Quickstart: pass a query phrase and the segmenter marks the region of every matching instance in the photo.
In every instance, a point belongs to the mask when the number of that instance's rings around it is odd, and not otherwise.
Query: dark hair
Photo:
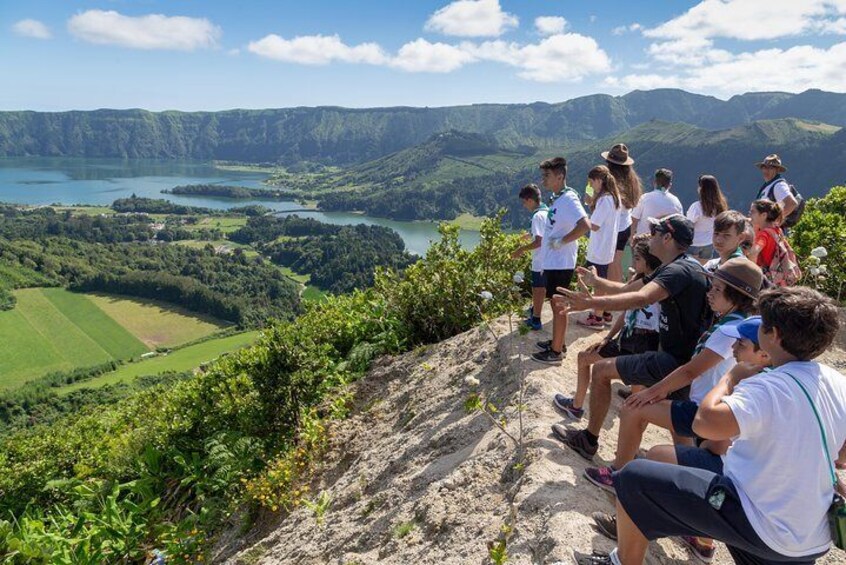
[[[713,175],[701,175],[698,180],[699,188],[700,186],[699,197],[703,214],[708,217],[714,217],[728,209],[728,205],[717,180]]]
[[[649,241],[651,237],[649,233],[643,233],[634,236],[632,242],[632,253],[641,256],[645,261],[649,270],[653,271],[659,268],[662,263],[660,259],[650,253],[649,246]]]
[[[523,200],[527,200],[531,199],[537,203],[540,203],[541,197],[541,192],[539,188],[536,184],[528,184],[520,189],[519,198]]]
[[[563,157],[554,157],[556,158],[547,159],[540,163],[539,168],[544,171],[550,170],[564,175],[565,180],[567,175],[567,160]]]
[[[757,314],[756,299],[740,291],[728,284],[725,284],[724,294],[726,299],[734,305],[736,310],[743,313],[748,316]]]
[[[664,168],[660,168],[655,171],[654,178],[657,185],[663,188],[669,188],[672,182],[673,174],[671,170]]]
[[[745,216],[736,210],[727,210],[717,215],[714,220],[714,232],[725,232],[732,228],[734,228],[739,235],[743,235],[746,230],[747,224],[747,220]]]
[[[752,206],[756,211],[765,215],[766,221],[771,223],[778,222],[782,216],[782,209],[779,203],[764,199],[761,199],[753,201]]]
[[[588,174],[588,179],[594,180],[598,179],[602,182],[600,192],[593,197],[591,205],[591,212],[595,209],[596,204],[601,196],[606,193],[610,194],[614,202],[615,208],[619,208],[621,199],[620,194],[615,179],[606,166],[600,165],[590,170]]]
[[[832,299],[808,287],[797,286],[770,289],[762,292],[758,301],[758,305],[762,319],[762,330],[769,334],[774,327],[778,329],[782,349],[799,359],[804,361],[814,359],[826,350],[834,340],[838,332],[840,323],[838,309]]]
[[[619,188],[622,203],[625,208],[630,209],[635,207],[638,203],[642,195],[642,184],[639,176],[631,165],[620,165],[606,160],[608,168],[615,179]]]

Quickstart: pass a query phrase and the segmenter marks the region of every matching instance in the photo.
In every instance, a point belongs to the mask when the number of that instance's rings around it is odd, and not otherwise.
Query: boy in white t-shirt
[[[842,493],[844,488],[834,476],[833,463],[846,438],[846,376],[813,360],[830,347],[840,329],[839,310],[831,299],[807,287],[783,287],[762,292],[758,302],[761,318],[758,343],[772,361],[772,371],[745,375],[737,368],[723,377],[701,402],[692,427],[697,436],[717,441],[733,439],[724,459],[704,453],[701,468],[682,467],[648,460],[634,460],[613,476],[617,497],[617,548],[606,556],[575,554],[577,564],[642,564],[650,540],[670,536],[705,536],[724,542],[736,563],[798,562],[811,563],[829,551],[832,539],[827,519],[835,488]]]
[[[655,171],[653,182],[653,190],[643,196],[631,213],[632,219],[632,235],[636,235],[649,233],[650,229],[648,218],[661,218],[674,213],[683,213],[683,208],[679,199],[670,192],[672,185],[672,170],[661,168]]]
[[[577,192],[566,185],[567,163],[563,156],[543,161],[540,165],[543,185],[556,196],[548,212],[542,242],[542,264],[546,282],[546,297],[551,300],[556,294],[558,287],[566,288],[570,285],[576,265],[578,249],[577,240],[589,231],[590,224]],[[567,314],[553,311],[553,334],[551,340],[542,341],[537,344],[541,351],[532,355],[533,360],[559,366],[566,352],[564,344],[567,326]]]
[[[546,296],[546,280],[543,272],[542,257],[542,240],[548,213],[548,206],[542,202],[542,196],[539,187],[533,183],[525,186],[520,190],[519,197],[523,207],[532,213],[530,232],[527,236],[530,242],[520,247],[512,253],[512,258],[517,258],[531,250],[532,254],[531,272],[532,304],[529,317],[525,322],[531,329],[537,331],[542,329],[541,315],[544,301]]]

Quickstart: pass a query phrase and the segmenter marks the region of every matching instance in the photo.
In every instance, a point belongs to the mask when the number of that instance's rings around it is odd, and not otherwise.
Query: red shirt
[[[760,267],[769,267],[777,248],[777,243],[773,231],[782,236],[781,227],[774,227],[758,230],[755,237],[754,245],[760,247],[760,251],[757,257],[756,264]]]

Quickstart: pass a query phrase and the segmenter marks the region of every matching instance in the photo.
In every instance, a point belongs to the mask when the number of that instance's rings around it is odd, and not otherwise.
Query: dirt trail
[[[284,517],[269,517],[247,538],[238,538],[222,549],[215,561],[233,564],[310,564],[429,563],[441,565],[489,562],[486,543],[496,538],[509,517],[507,494],[516,492],[517,519],[508,546],[509,563],[571,563],[572,550],[610,550],[614,544],[592,529],[590,516],[593,511],[613,511],[613,497],[588,483],[581,475],[588,463],[552,438],[549,426],[561,420],[550,402],[554,392],[573,393],[576,379],[576,352],[599,339],[597,334],[571,323],[568,338],[569,355],[560,369],[528,360],[536,340],[547,338],[551,324],[545,324],[545,331],[514,337],[515,350],[523,354],[527,383],[524,414],[527,430],[528,462],[518,485],[512,468],[514,447],[482,414],[465,412],[464,401],[474,389],[464,382],[468,376],[480,380],[479,390],[493,403],[512,411],[517,402],[519,361],[511,346],[507,320],[499,319],[490,326],[502,337],[497,344],[489,332],[478,328],[422,350],[380,360],[356,386],[355,415],[332,429],[332,448],[321,475],[312,485],[313,492],[329,491],[331,504],[319,526],[313,512],[303,507]],[[614,458],[620,400],[614,393],[596,461],[605,464]],[[670,539],[651,544],[647,563],[697,562],[683,547]],[[837,345],[822,358],[846,373],[843,335]],[[644,437],[644,446],[670,442],[669,434],[651,426]],[[820,564],[846,564],[846,553],[834,550]],[[721,545],[714,563],[732,563],[727,552]],[[506,429],[516,434],[517,418],[510,418]]]

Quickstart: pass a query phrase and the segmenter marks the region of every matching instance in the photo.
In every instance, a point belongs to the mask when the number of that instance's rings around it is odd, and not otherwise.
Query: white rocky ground
[[[521,480],[513,470],[514,447],[482,413],[467,413],[462,405],[472,390],[464,381],[469,375],[479,379],[482,393],[511,414],[516,406],[520,366],[517,351],[527,360],[535,341],[549,337],[547,331],[514,337],[515,350],[511,350],[508,321],[500,318],[491,326],[502,338],[497,342],[485,329],[475,329],[441,343],[396,357],[381,359],[356,387],[356,415],[334,427],[331,453],[319,477],[312,484],[313,492],[329,491],[331,504],[319,526],[313,512],[303,507],[288,515],[264,516],[253,532],[222,546],[215,561],[233,564],[308,564],[431,563],[441,565],[489,562],[487,543],[497,538],[509,517],[508,493],[514,494],[516,517],[507,548],[510,563],[571,563],[572,550],[610,550],[614,544],[593,530],[590,514],[596,510],[613,511],[613,497],[588,483],[581,475],[588,463],[552,438],[549,426],[561,420],[550,402],[555,391],[572,392],[576,384],[575,352],[598,339],[597,334],[571,323],[568,341],[570,353],[560,369],[526,360],[521,364],[526,373],[525,421],[528,461]],[[697,562],[682,546],[670,539],[651,544],[647,563]],[[614,459],[620,400],[615,393],[596,460],[599,464]],[[843,333],[839,342],[823,359],[846,372]],[[645,437],[645,446],[669,442],[669,434],[651,427]],[[846,565],[846,553],[833,550],[821,563]],[[731,563],[727,550],[720,545],[715,563]],[[506,429],[517,434],[517,419],[511,416]]]

